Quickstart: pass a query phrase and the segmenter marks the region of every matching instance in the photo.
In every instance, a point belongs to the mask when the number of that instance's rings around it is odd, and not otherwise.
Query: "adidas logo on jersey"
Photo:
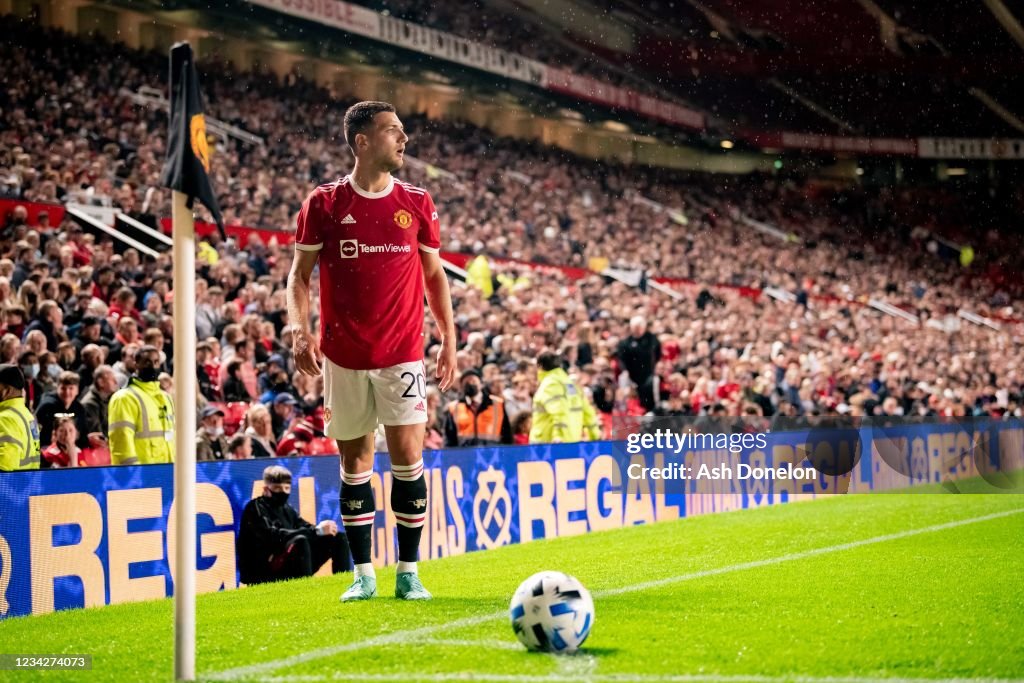
[[[423,401],[420,401],[414,408],[415,411],[421,411],[425,412],[426,411],[425,406]]]
[[[351,214],[347,214],[340,222],[342,224],[355,224],[356,220],[353,218]]]

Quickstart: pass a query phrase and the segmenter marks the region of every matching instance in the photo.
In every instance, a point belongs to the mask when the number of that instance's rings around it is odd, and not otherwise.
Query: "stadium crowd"
[[[1020,415],[1024,380],[1019,353],[1021,307],[1014,284],[984,276],[992,264],[1012,271],[1020,250],[995,250],[969,269],[930,251],[926,229],[878,217],[895,215],[906,199],[881,191],[850,190],[818,194],[808,183],[764,177],[709,176],[594,162],[533,143],[499,138],[468,124],[405,117],[412,153],[454,176],[419,166],[403,169],[402,176],[431,190],[442,217],[443,251],[479,255],[466,286],[453,289],[462,379],[446,396],[430,390],[427,448],[467,442],[452,435],[449,407],[478,374],[484,395],[503,397],[509,428],[502,441],[526,442],[538,383],[537,357],[556,351],[609,430],[614,417],[646,415]],[[0,226],[0,363],[17,363],[29,379],[26,397],[40,425],[45,466],[102,464],[107,454],[105,415],[111,396],[136,370],[136,353],[146,344],[162,351],[164,389],[170,389],[173,336],[170,255],[151,260],[84,231],[71,220],[57,225],[16,205]],[[166,113],[137,105],[122,90],[161,86],[165,57],[24,25],[4,16],[0,24],[15,39],[0,45],[0,56],[9,67],[0,96],[0,197],[52,204],[71,201],[114,206],[149,223],[169,214],[169,193],[156,186],[165,151]],[[292,252],[287,240],[251,235],[241,243],[211,237],[200,247],[197,314],[201,458],[221,458],[335,451],[322,434],[322,383],[294,372],[284,290]],[[264,137],[263,146],[221,140],[214,155],[213,180],[227,224],[290,229],[302,199],[317,183],[345,175],[349,164],[340,133],[344,103],[300,78],[278,79],[209,62],[204,79],[210,115]],[[584,269],[603,262],[638,276],[639,286],[626,285]],[[920,325],[881,313],[866,304],[872,298],[920,316]],[[1000,329],[969,323],[957,316],[960,308],[1001,320]],[[429,378],[437,339],[428,317],[424,327]],[[791,236],[785,240],[753,229],[744,217],[759,219]],[[667,290],[652,286],[655,278],[669,278]],[[775,288],[791,296],[773,298],[764,289]],[[677,211],[660,210],[644,197]]]

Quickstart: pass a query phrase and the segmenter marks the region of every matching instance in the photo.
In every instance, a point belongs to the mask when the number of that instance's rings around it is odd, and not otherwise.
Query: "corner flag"
[[[176,535],[176,547],[172,574],[174,583],[175,678],[180,681],[195,681],[196,504],[195,442],[196,430],[196,293],[194,216],[192,210],[194,198],[198,197],[212,213],[223,236],[224,232],[221,215],[208,175],[210,156],[200,94],[189,43],[178,43],[172,47],[170,57],[170,126],[168,140],[168,155],[161,179],[162,184],[174,190],[172,200],[173,319],[174,323],[173,340],[175,431],[174,488]]]
[[[223,238],[224,230],[220,209],[209,178],[210,155],[201,95],[191,47],[187,42],[179,42],[172,47],[170,53],[170,122],[167,159],[160,178],[161,185],[185,194],[188,198],[187,206],[191,209],[196,197],[211,211]]]

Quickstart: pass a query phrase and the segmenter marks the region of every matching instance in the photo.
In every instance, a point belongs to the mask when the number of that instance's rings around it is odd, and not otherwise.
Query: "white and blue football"
[[[513,596],[510,606],[510,618],[512,627],[517,637],[529,650],[563,654],[575,653],[589,635],[594,621],[594,605],[590,592],[575,578],[560,572],[544,571],[531,576],[521,584]]]

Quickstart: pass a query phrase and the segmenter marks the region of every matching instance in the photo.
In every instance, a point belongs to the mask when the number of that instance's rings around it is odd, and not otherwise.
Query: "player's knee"
[[[363,437],[353,440],[337,440],[344,470],[350,472],[362,472],[372,469],[374,454],[372,434],[370,437]]]
[[[422,459],[423,444],[425,424],[405,425],[385,426],[385,432],[388,445],[389,455],[393,464],[398,465],[411,465]]]

